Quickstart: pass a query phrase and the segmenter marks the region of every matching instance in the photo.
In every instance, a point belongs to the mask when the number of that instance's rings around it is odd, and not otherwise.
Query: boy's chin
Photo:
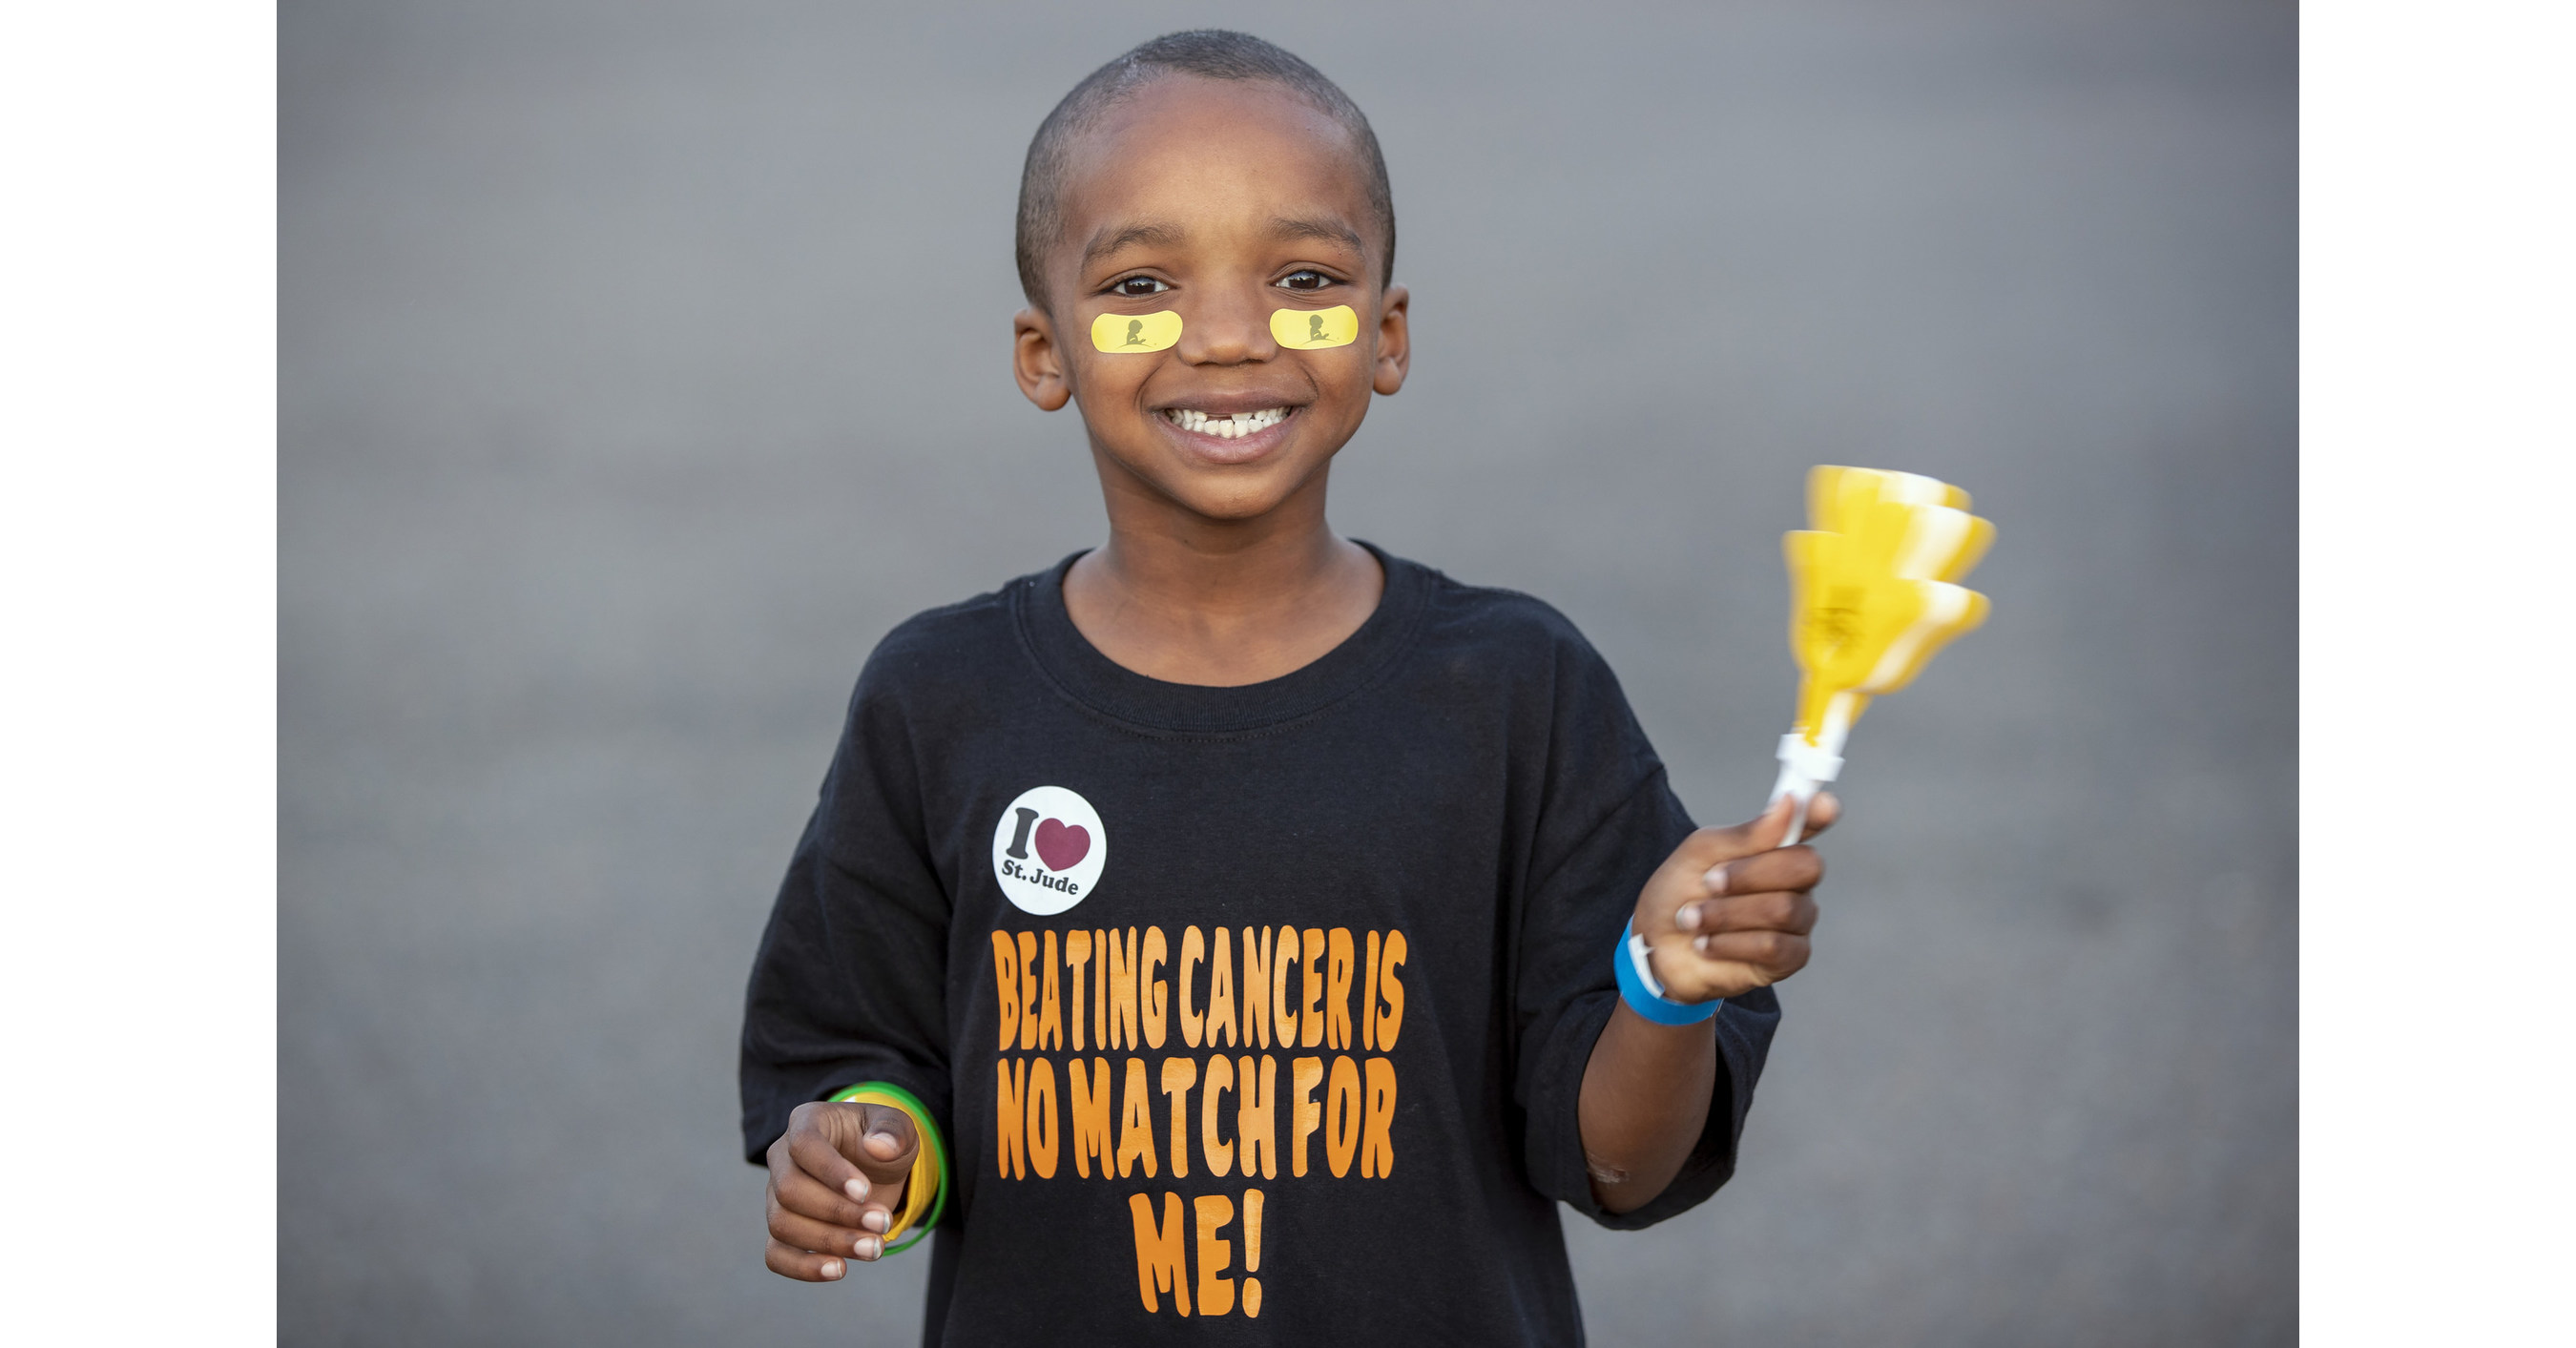
[[[1190,514],[1214,522],[1237,523],[1257,520],[1274,512],[1291,499],[1311,475],[1282,457],[1245,465],[1139,463],[1119,455],[1120,466],[1165,499]]]
[[[1324,463],[1311,463],[1291,445],[1280,445],[1247,461],[1228,462],[1226,457],[1192,452],[1190,447],[1172,444],[1167,437],[1149,436],[1156,442],[1143,446],[1101,445],[1104,471],[1113,468],[1188,513],[1213,522],[1235,523],[1256,520],[1282,507],[1320,474]]]
[[[1292,483],[1275,479],[1285,476],[1266,472],[1254,480],[1219,483],[1192,481],[1164,484],[1164,494],[1194,515],[1214,522],[1239,523],[1258,520],[1278,510],[1294,493]]]

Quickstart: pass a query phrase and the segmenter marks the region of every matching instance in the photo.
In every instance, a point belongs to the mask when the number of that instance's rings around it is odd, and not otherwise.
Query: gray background
[[[1375,409],[1336,471],[1337,526],[1475,581],[1530,589],[1563,608],[1609,656],[1696,814],[1727,822],[1758,806],[1792,702],[1777,544],[1815,461],[1908,467],[1967,484],[2002,536],[1979,576],[1996,616],[1857,730],[1815,964],[1796,979],[1735,1183],[1698,1211],[1642,1235],[1568,1228],[1591,1326],[1602,1343],[2031,1344],[2290,1343],[2295,1337],[2295,14],[2286,4],[1924,4],[1464,10],[1443,6],[285,4],[281,16],[281,1319],[288,1343],[911,1342],[923,1259],[808,1288],[760,1269],[760,1174],[737,1160],[732,1048],[749,954],[866,651],[891,624],[1094,543],[1103,527],[1076,420],[1031,410],[1007,378],[1011,204],[1027,135],[1074,79],[1134,41],[1195,22],[1247,26],[1315,60],[1373,116],[1393,168],[1419,353],[1411,386]]]

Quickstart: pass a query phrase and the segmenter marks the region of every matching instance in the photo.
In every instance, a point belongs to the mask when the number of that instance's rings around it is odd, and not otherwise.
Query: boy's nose
[[[1223,297],[1207,299],[1185,316],[1178,354],[1188,363],[1222,365],[1267,361],[1277,355],[1277,342],[1268,329],[1267,313],[1249,298]]]

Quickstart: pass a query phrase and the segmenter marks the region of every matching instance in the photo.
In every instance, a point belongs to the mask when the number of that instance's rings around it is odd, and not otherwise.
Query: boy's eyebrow
[[[1105,230],[1096,236],[1083,253],[1081,264],[1086,267],[1099,259],[1133,245],[1144,245],[1169,248],[1179,246],[1185,234],[1176,226],[1156,223],[1135,224],[1112,232]]]
[[[1085,267],[1132,245],[1170,248],[1181,246],[1185,232],[1175,225],[1159,223],[1140,223],[1113,230],[1104,228],[1085,249],[1080,264]],[[1338,219],[1275,217],[1269,230],[1272,237],[1279,240],[1312,239],[1341,244],[1356,252],[1365,252],[1364,240],[1353,228]]]
[[[1271,236],[1278,239],[1313,239],[1344,244],[1355,252],[1365,252],[1363,240],[1356,231],[1337,219],[1308,219],[1277,217],[1272,222]]]

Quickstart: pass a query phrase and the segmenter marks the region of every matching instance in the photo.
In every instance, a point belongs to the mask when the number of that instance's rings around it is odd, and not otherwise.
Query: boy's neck
[[[1384,570],[1368,550],[1333,533],[1324,518],[1318,489],[1256,520],[1219,521],[1166,510],[1120,510],[1113,499],[1109,542],[1076,560],[1063,582],[1065,604],[1077,630],[1110,660],[1138,674],[1172,683],[1232,687],[1282,677],[1331,651],[1366,622],[1384,592]]]

